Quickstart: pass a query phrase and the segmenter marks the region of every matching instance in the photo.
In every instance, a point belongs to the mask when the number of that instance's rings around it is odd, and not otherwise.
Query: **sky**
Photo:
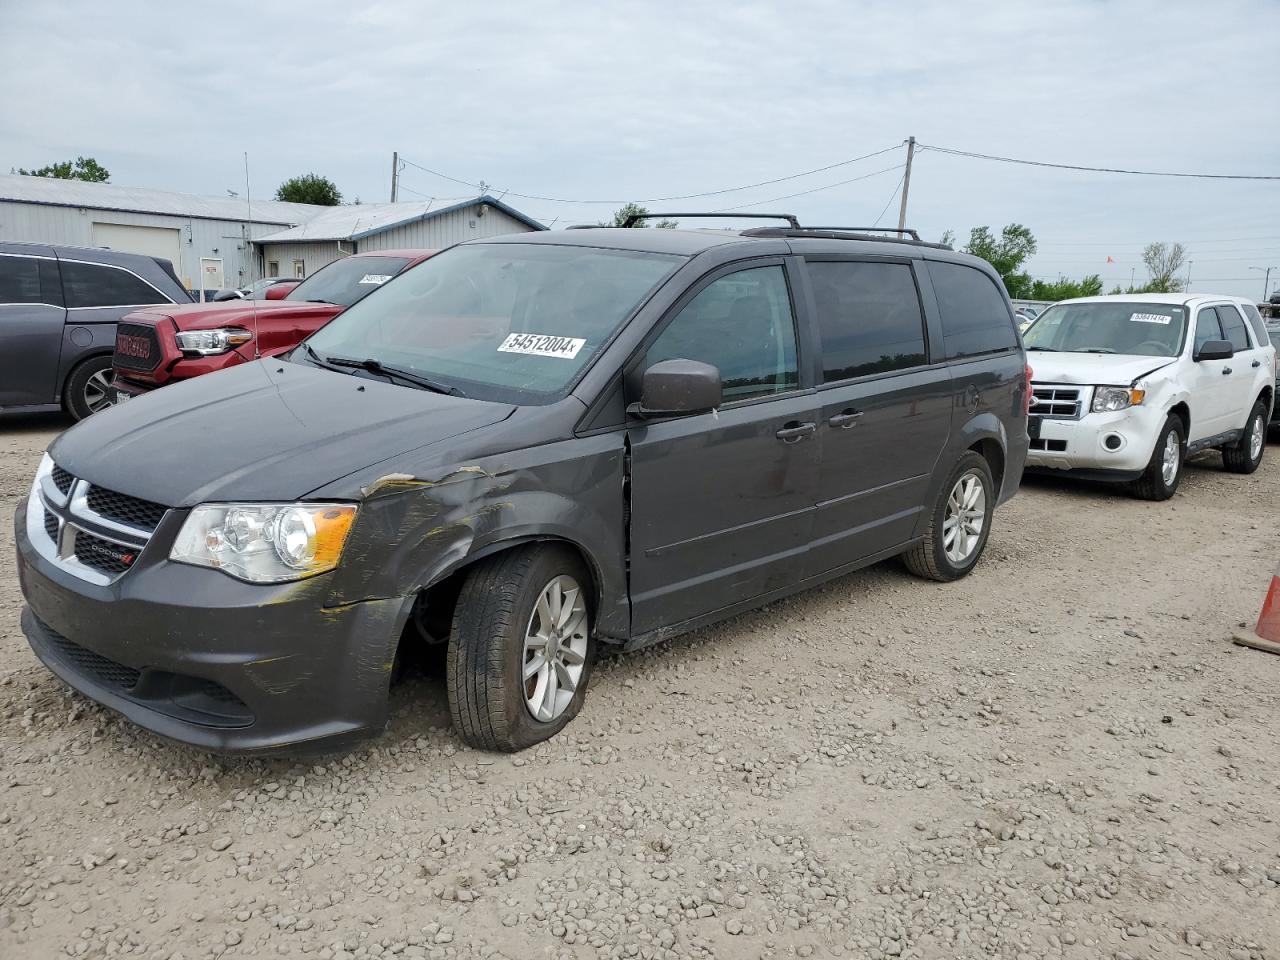
[[[108,167],[113,183],[211,195],[244,191],[247,152],[250,195],[265,197],[291,175],[313,171],[335,180],[346,200],[388,201],[393,150],[403,158],[401,199],[473,197],[476,183],[554,228],[606,218],[625,201],[650,201],[651,210],[742,210],[795,213],[805,223],[895,226],[905,141],[1021,159],[1156,171],[1280,176],[1280,2],[957,2],[867,3],[851,1],[582,3],[565,0],[471,3],[416,2],[173,3],[0,0],[0,171],[86,155]],[[1040,242],[1029,271],[1046,279],[1100,273],[1107,285],[1145,279],[1141,250],[1149,241],[1183,241],[1189,250],[1191,290],[1260,297],[1268,265],[1273,289],[1280,286],[1280,181],[1205,180],[1077,172],[969,159],[925,149],[916,153],[906,223],[931,240],[951,229],[963,242],[972,226],[1023,223]],[[715,192],[711,197],[657,202],[656,198]]]

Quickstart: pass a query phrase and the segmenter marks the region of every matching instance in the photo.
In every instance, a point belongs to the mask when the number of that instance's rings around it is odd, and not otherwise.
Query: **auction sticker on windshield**
[[[497,349],[502,352],[569,359],[574,358],[585,344],[585,339],[547,335],[511,333]]]
[[[1130,318],[1131,322],[1153,323],[1167,325],[1171,323],[1172,317],[1167,315],[1147,313],[1133,313]]]
[[[384,283],[391,279],[392,275],[379,275],[367,274],[358,282],[361,284],[370,284],[379,285]]]

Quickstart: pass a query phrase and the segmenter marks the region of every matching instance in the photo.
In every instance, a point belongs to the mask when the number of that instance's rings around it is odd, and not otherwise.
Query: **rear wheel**
[[[915,575],[943,582],[955,580],[967,574],[975,566],[983,551],[989,534],[995,501],[991,471],[986,459],[974,451],[967,451],[959,460],[943,485],[933,509],[924,540],[902,556],[907,567]]]
[[[1172,497],[1180,484],[1185,448],[1181,418],[1171,414],[1167,419],[1155,445],[1151,459],[1140,478],[1133,483],[1133,491],[1139,498],[1154,501],[1164,501]]]
[[[63,406],[67,413],[78,421],[113,405],[113,393],[110,385],[112,365],[112,358],[108,355],[101,355],[84,361],[75,367],[67,379],[63,395]]]
[[[1224,465],[1228,471],[1241,474],[1249,474],[1255,471],[1261,463],[1266,443],[1267,425],[1267,411],[1263,403],[1257,402],[1252,409],[1243,434],[1236,442],[1223,448]]]
[[[560,731],[581,710],[593,663],[594,641],[591,632],[590,579],[579,557],[564,547],[533,546],[510,551],[479,564],[467,578],[458,599],[448,647],[448,694],[454,725],[463,740],[473,747],[512,752],[546,740]]]

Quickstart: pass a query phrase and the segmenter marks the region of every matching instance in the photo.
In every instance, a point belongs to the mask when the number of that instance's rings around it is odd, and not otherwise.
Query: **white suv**
[[[1178,489],[1184,456],[1211,447],[1221,448],[1227,470],[1251,474],[1262,460],[1277,376],[1276,355],[1256,306],[1243,298],[1184,294],[1145,294],[1094,297],[1063,301],[1047,309],[1023,335],[1034,379],[1027,469],[1070,471],[1088,478],[1131,482],[1139,497],[1166,500]]]

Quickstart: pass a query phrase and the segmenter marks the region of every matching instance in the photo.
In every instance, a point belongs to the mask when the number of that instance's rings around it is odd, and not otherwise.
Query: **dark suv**
[[[109,386],[116,322],[125,314],[142,305],[192,302],[178,280],[169,260],[101,249],[0,241],[0,409],[60,405],[78,421],[111,404]]]
[[[162,735],[225,752],[331,745],[382,729],[393,668],[403,644],[446,643],[450,709],[462,739],[481,748],[516,750],[554,735],[581,709],[597,645],[636,649],[899,554],[921,576],[947,581],[968,574],[982,553],[997,505],[1015,494],[1027,449],[1028,372],[1007,295],[987,263],[928,243],[888,240],[836,229],[792,226],[732,232],[596,228],[495,238],[461,244],[399,275],[338,316],[291,353],[194,379],[113,408],[55,440],[15,521],[24,629],[37,655],[72,686]]]

